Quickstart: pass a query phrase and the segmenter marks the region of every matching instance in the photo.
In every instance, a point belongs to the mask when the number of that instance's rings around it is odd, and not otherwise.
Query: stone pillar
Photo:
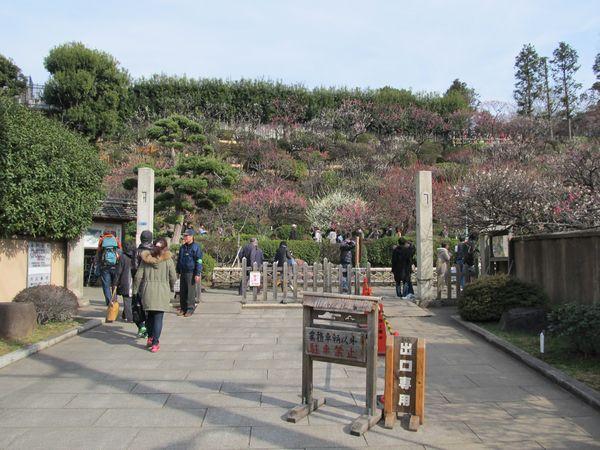
[[[149,168],[139,168],[138,173],[137,202],[137,220],[136,241],[136,245],[140,245],[140,236],[143,231],[148,230],[153,231],[154,205],[154,171]]]
[[[84,253],[85,249],[83,235],[81,237],[75,240],[67,242],[66,255],[66,262],[67,266],[66,271],[66,287],[76,295],[78,299],[79,306],[84,306],[89,305],[89,299],[84,298]]]
[[[419,171],[416,180],[416,226],[417,272],[417,298],[425,305],[437,297],[433,284],[434,271],[433,270],[433,235],[432,212],[432,175],[430,171]]]

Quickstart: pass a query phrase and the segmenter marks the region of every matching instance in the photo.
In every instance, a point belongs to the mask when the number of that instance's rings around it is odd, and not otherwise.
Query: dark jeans
[[[101,282],[106,304],[108,306],[112,298],[111,287],[116,284],[117,270],[116,266],[114,267],[109,267],[101,268],[100,271]]]
[[[396,282],[396,286],[395,284],[396,289],[396,293],[397,297],[403,297],[402,292],[402,282]]]
[[[133,322],[132,305],[132,298],[128,296],[123,296],[123,317],[129,322]]]
[[[195,307],[196,291],[196,287],[195,278],[193,273],[182,273],[180,276],[180,307],[182,312],[187,313],[193,313]]]
[[[158,344],[162,332],[164,312],[160,311],[146,311],[146,328],[148,333],[148,337],[152,339],[152,344],[154,345]]]
[[[409,295],[410,294],[414,295],[414,291],[412,283],[410,280],[406,280],[408,281],[404,281],[403,297],[405,297]]]
[[[145,324],[146,315],[142,305],[141,298],[139,294],[134,296],[132,300],[132,315],[134,323],[138,326],[138,328]]]

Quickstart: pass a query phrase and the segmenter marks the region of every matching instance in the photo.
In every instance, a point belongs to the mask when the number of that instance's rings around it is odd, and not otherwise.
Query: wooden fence
[[[361,294],[361,288],[364,278],[368,280],[370,286],[395,286],[394,278],[390,268],[373,268],[368,263],[366,267],[343,266],[334,264],[325,259],[320,263],[296,265],[285,263],[280,267],[271,263],[264,262],[261,266],[248,267],[245,258],[242,261],[242,267],[216,267],[213,272],[212,279],[212,287],[233,288],[239,288],[244,301],[266,301],[270,299],[274,301],[282,300],[292,302],[298,302],[298,291],[319,291],[333,293],[341,293],[346,292],[357,295]],[[461,291],[460,282],[460,269],[457,265],[455,269],[446,279],[446,283],[438,291],[438,299],[456,299]],[[260,272],[260,286],[248,286],[250,271]],[[469,274],[466,274],[466,282],[470,281]],[[416,280],[413,276],[413,284],[416,285]],[[247,274],[242,279],[242,273]],[[437,285],[436,279],[433,285]]]

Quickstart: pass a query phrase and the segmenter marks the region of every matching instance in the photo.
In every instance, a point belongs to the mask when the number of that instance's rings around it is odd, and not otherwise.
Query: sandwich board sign
[[[381,412],[377,409],[376,392],[377,338],[378,304],[381,298],[377,297],[311,292],[303,292],[303,351],[302,374],[302,404],[290,410],[286,415],[286,421],[296,423],[327,402],[326,399],[313,397],[313,362],[318,361],[366,368],[366,403],[364,413],[351,424],[351,434],[360,436],[381,419]]]

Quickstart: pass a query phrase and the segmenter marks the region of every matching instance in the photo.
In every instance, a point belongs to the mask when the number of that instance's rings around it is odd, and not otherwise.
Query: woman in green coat
[[[133,289],[133,295],[140,293],[144,309],[147,315],[146,326],[148,334],[147,344],[151,352],[156,352],[160,349],[159,342],[162,329],[164,312],[171,310],[170,299],[177,277],[174,263],[166,241],[163,237],[154,242],[154,248],[150,251],[141,252],[141,264],[136,273]]]

